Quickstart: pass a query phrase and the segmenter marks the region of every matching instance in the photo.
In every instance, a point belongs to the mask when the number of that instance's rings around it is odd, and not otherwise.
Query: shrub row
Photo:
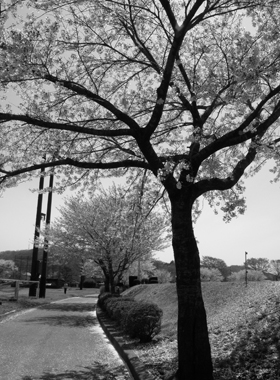
[[[117,295],[113,295],[109,293],[103,293],[99,298],[98,304],[108,315],[111,319],[115,320],[126,333],[132,338],[139,338],[141,343],[148,342],[152,340],[154,336],[160,333],[161,329],[161,320],[163,312],[156,304],[141,302],[143,301],[136,301],[132,298],[128,297],[124,297]]]

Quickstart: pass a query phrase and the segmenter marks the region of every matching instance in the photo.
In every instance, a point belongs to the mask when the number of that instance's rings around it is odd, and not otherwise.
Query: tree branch
[[[85,87],[78,84],[74,82],[60,79],[50,74],[47,74],[43,77],[47,80],[53,83],[57,83],[62,86],[78,94],[86,97],[86,98],[91,100],[98,104],[112,113],[117,117],[117,119],[123,122],[131,128],[131,130],[135,132],[141,129],[137,122],[128,115],[117,108],[111,103],[107,100],[104,99],[98,95],[93,93],[85,88]]]
[[[160,0],[160,2],[165,11],[168,18],[173,29],[175,30],[176,28],[177,22],[174,14],[171,8],[170,3],[168,0]]]
[[[244,173],[246,169],[254,160],[256,156],[257,152],[256,148],[250,147],[245,157],[239,161],[233,170],[231,175],[224,179],[215,178],[202,180],[194,184],[194,199],[196,199],[203,194],[209,191],[220,190],[220,191],[227,190],[233,187],[237,183]]]
[[[265,103],[280,92],[280,84],[272,91],[261,101],[255,109],[245,120],[239,127],[234,130],[227,133],[216,140],[201,150],[196,156],[193,161],[194,165],[198,167],[201,163],[201,162],[209,157],[214,153],[224,148],[239,144],[244,142],[257,136],[263,135],[266,131],[280,116],[280,101],[276,106],[272,114],[264,121],[259,124],[255,129],[255,131],[251,131],[245,132],[244,131],[259,115]]]
[[[4,174],[0,178],[0,183],[3,183],[7,179],[11,177],[17,176],[25,173],[30,172],[44,168],[54,167],[67,165],[81,168],[86,169],[106,169],[129,168],[129,167],[149,169],[150,171],[150,167],[147,162],[134,160],[126,160],[106,163],[98,162],[84,162],[76,161],[70,158],[65,158],[67,159],[62,159],[55,161],[37,164],[17,170],[11,171],[0,169],[0,173]]]
[[[34,118],[27,115],[14,114],[6,113],[0,113],[0,122],[7,122],[12,120],[24,122],[28,124],[48,129],[64,130],[86,134],[96,136],[106,137],[129,136],[133,136],[133,131],[130,129],[103,130],[102,130],[76,125],[64,123],[58,123],[46,121]]]

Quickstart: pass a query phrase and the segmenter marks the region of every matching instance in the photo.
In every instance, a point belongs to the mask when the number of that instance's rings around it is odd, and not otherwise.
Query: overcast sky
[[[280,259],[280,183],[271,184],[272,175],[266,167],[254,177],[247,180],[246,185],[247,210],[244,216],[240,216],[229,223],[225,223],[222,218],[222,213],[215,215],[212,209],[204,202],[203,212],[195,226],[195,233],[199,243],[200,254],[223,259],[227,265],[243,265],[245,252],[248,251],[248,257],[265,257],[269,259]],[[38,193],[32,193],[29,189],[38,187],[38,179],[31,183],[25,183],[6,191],[0,199],[0,251],[32,248]],[[61,195],[53,194],[52,220],[59,215],[57,208],[63,203],[63,199],[67,194]],[[163,261],[170,262],[173,258],[172,247],[161,254],[157,254],[157,258]],[[47,196],[44,196],[44,204],[42,212],[46,212]],[[48,179],[45,179],[45,187],[48,183]]]

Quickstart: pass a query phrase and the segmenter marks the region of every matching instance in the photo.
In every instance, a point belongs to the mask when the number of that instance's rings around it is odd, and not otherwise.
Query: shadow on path
[[[123,366],[119,366],[112,368],[112,366],[106,365],[101,364],[96,361],[92,366],[88,367],[84,367],[79,370],[74,370],[58,373],[44,372],[42,375],[34,377],[35,376],[23,376],[21,380],[117,380],[128,379],[127,374],[125,377],[125,371]]]
[[[47,324],[51,326],[76,327],[80,327],[82,328],[90,326],[98,325],[98,320],[87,312],[95,310],[95,304],[70,304],[65,303],[63,304],[51,304],[45,305],[39,308],[39,310],[46,310],[55,312],[49,315],[48,314],[25,319],[24,322],[28,323]]]
[[[47,324],[51,326],[75,327],[80,327],[82,328],[90,326],[98,325],[96,318],[90,315],[53,315],[51,316],[45,316],[28,319],[24,320],[24,322],[30,323]]]
[[[40,310],[50,310],[68,312],[77,312],[92,311],[96,309],[96,304],[94,303],[91,304],[87,303],[75,303],[77,304],[69,303],[52,303],[54,304],[49,304],[41,306],[40,305]]]

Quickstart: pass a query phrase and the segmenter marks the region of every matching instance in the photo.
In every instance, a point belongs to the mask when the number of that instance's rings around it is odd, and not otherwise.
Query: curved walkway
[[[106,337],[96,318],[96,297],[81,298],[77,297],[56,302],[36,309],[32,309],[12,316],[0,323],[0,380],[132,380],[129,372],[115,350]]]

